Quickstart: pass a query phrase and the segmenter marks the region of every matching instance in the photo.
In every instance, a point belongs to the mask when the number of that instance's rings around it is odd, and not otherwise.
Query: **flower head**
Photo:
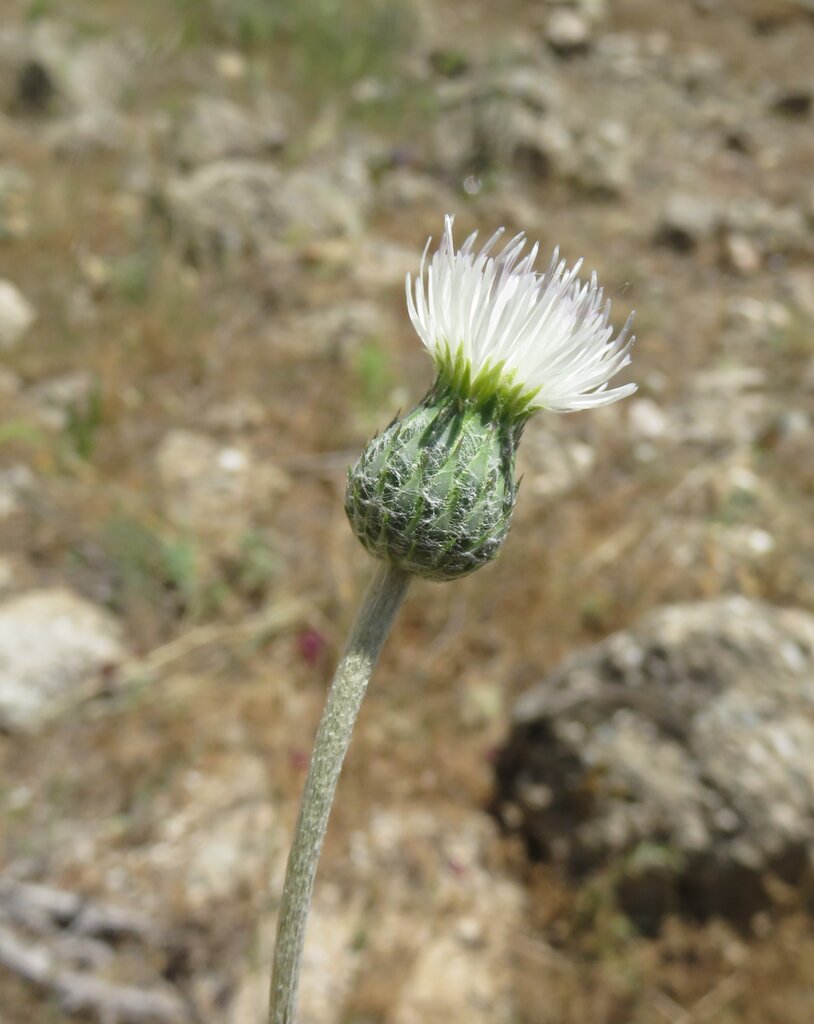
[[[421,404],[371,440],[348,476],[345,508],[354,532],[370,553],[415,574],[441,580],[464,576],[495,557],[508,531],[516,499],[515,457],[525,421],[537,408],[563,412],[609,404],[635,391],[634,383],[608,390],[609,379],[629,361],[629,321],[614,339],[608,309],[594,275],[586,285],[577,280],[580,263],[569,271],[556,250],[546,274],[534,272],[537,244],[521,259],[526,242],[520,233],[496,257],[490,254],[502,232],[497,232],[477,254],[474,233],[456,253],[452,236],[452,217],[447,217],[440,248],[427,263],[428,241],[416,282],[407,277],[407,300],[411,320],[436,364],[437,377]]]
[[[452,233],[453,217],[447,216],[439,249],[426,261],[431,239],[427,243],[415,282],[407,274],[406,289],[409,315],[416,330],[434,360],[440,377],[463,396],[479,401],[496,401],[508,412],[523,418],[539,409],[566,412],[608,404],[635,392],[635,383],[608,389],[608,381],[630,361],[629,351],[634,339],[629,333],[632,315],[617,336],[608,322],[610,309],[594,273],[586,284],[577,277],[582,261],[569,270],[556,249],[545,274],[533,270],[539,247],[538,242],[522,257],[527,242],[522,232],[510,240],[498,255],[490,255],[504,230],[497,231],[477,253],[474,248],[477,232],[471,234],[456,253]]]

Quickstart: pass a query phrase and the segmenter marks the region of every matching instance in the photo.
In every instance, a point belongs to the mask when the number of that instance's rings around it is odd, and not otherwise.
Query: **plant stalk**
[[[350,634],[345,651],[336,669],[316,738],[311,762],[304,788],[288,861],[278,920],[274,961],[271,978],[269,1024],[295,1024],[298,986],[307,920],[312,898],[315,877],[335,791],[354,725],[369,681],[383,645],[406,592],[411,576],[388,562],[382,562],[368,589]]]

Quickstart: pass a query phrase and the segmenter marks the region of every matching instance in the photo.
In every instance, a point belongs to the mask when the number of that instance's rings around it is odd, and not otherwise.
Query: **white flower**
[[[608,404],[634,393],[637,385],[630,383],[608,390],[609,379],[630,362],[629,351],[634,339],[629,333],[632,315],[616,337],[609,323],[610,301],[605,302],[594,273],[587,284],[577,278],[582,260],[569,270],[556,249],[544,275],[533,270],[539,242],[520,260],[526,241],[523,232],[513,237],[496,257],[489,254],[504,231],[498,230],[477,254],[472,250],[478,232],[472,233],[456,253],[452,235],[453,217],[447,215],[440,245],[427,264],[428,240],[414,285],[409,273],[406,280],[407,304],[412,323],[442,374],[446,371],[465,392],[506,391],[516,409],[527,414],[537,409],[565,412]]]

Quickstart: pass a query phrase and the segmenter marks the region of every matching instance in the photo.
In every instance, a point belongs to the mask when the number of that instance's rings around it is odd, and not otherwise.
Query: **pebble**
[[[0,605],[0,726],[13,731],[34,731],[81,697],[88,681],[105,669],[122,661],[127,654],[118,623],[109,613],[62,587],[35,590],[7,600]]]
[[[34,323],[37,315],[35,309],[14,284],[7,280],[0,279],[0,350],[10,350],[18,346]]]

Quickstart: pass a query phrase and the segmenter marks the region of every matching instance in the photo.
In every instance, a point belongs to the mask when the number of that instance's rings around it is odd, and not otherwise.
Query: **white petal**
[[[564,412],[612,403],[636,391],[635,383],[608,389],[608,381],[629,362],[631,315],[615,339],[609,322],[610,302],[605,302],[594,273],[587,284],[578,280],[581,259],[569,270],[556,248],[546,271],[541,275],[533,269],[540,245],[536,242],[522,259],[527,242],[522,232],[508,241],[498,256],[489,255],[505,230],[500,228],[477,253],[474,248],[477,233],[471,234],[456,253],[453,237],[453,217],[447,214],[439,247],[428,261],[429,239],[415,281],[407,274],[406,293],[409,317],[424,345],[438,362],[445,357],[448,347],[453,356],[459,351],[469,363],[473,380],[483,370],[501,363],[508,381],[522,385],[532,407]]]

